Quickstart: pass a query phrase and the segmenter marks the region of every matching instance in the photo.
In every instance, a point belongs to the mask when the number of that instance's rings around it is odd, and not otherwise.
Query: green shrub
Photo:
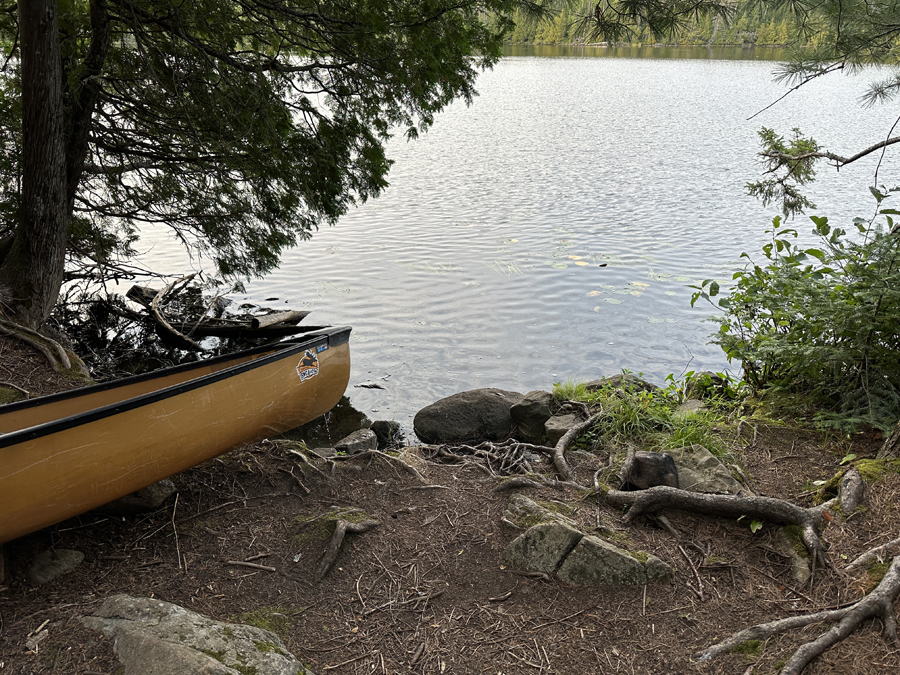
[[[721,346],[730,360],[742,360],[745,381],[757,390],[774,387],[814,397],[822,405],[816,419],[819,424],[852,432],[864,423],[888,431],[900,416],[900,361],[895,354],[900,335],[900,227],[893,219],[900,211],[880,209],[884,222],[872,224],[856,218],[859,240],[848,240],[845,230],[830,227],[827,218],[811,216],[821,247],[802,249],[795,245],[797,231],[783,224],[780,217],[773,219],[772,240],[762,248],[768,263],[762,266],[753,263],[745,253],[749,265],[734,275],[735,285],[717,302],[724,314],[715,318],[720,328],[713,341]],[[701,297],[710,300],[721,291],[715,281],[704,281],[693,296],[692,304]],[[886,195],[872,190],[880,204]]]

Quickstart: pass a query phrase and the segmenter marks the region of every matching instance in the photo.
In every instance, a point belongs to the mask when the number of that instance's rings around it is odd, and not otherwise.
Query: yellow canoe
[[[350,367],[349,344],[350,328],[337,328],[279,343],[68,392],[0,406],[0,544],[97,507],[220,454],[237,445],[277,434],[321,416],[338,402],[348,384]]]

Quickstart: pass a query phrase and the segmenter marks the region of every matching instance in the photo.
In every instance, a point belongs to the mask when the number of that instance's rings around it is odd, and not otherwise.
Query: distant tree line
[[[769,45],[785,45],[797,36],[800,31],[798,19],[786,8],[775,8],[762,6],[754,0],[737,0],[731,19],[727,21],[717,16],[700,17],[691,22],[690,26],[678,36],[677,43],[684,45],[739,45],[746,44]],[[506,38],[507,43],[562,44],[580,43],[587,44],[594,42],[590,37],[590,24],[585,24],[584,17],[591,15],[595,2],[585,1],[582,8],[575,5],[561,9],[554,18],[538,22],[530,19],[520,10],[514,14],[515,28]],[[660,42],[649,31],[637,28],[636,37],[628,44],[641,45],[650,45]]]

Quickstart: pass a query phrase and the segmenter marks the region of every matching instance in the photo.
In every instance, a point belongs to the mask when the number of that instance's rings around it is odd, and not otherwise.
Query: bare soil
[[[771,673],[802,643],[821,633],[821,625],[769,639],[756,654],[729,654],[710,664],[693,663],[691,654],[749,625],[854,602],[874,585],[866,572],[851,577],[839,570],[868,548],[897,537],[900,474],[868,485],[865,510],[845,520],[837,515],[824,534],[835,569],[817,571],[814,582],[799,588],[768,524],[754,534],[746,523],[675,512],[667,515],[682,536],[678,539],[649,518],[625,527],[619,514],[570,490],[524,489],[530,498],[567,502],[587,533],[602,519],[619,524],[614,543],[654,553],[676,569],[674,581],[636,587],[569,587],[557,580],[523,575],[500,564],[503,548],[521,533],[501,521],[510,494],[493,492],[498,480],[476,467],[419,462],[427,487],[396,465],[382,460],[320,464],[323,475],[302,464],[284,445],[266,442],[243,447],[174,477],[178,496],[156,512],[126,519],[90,513],[5,544],[6,578],[0,585],[0,675],[41,673],[112,674],[122,671],[109,641],[78,623],[112,593],[154,596],[221,620],[260,622],[278,630],[290,650],[316,673],[550,674],[554,673]],[[875,434],[837,440],[805,429],[761,424],[745,426],[735,444],[756,493],[811,504],[808,481],[829,479],[847,453],[873,458],[881,441]],[[900,653],[882,640],[880,623],[870,623],[809,666],[807,674],[900,673]],[[335,506],[360,508],[381,523],[370,532],[350,537],[321,585],[311,583],[330,533],[310,521]],[[77,549],[86,555],[81,566],[39,588],[30,587],[24,574],[35,555],[46,548]],[[570,456],[580,481],[586,483],[604,457]]]

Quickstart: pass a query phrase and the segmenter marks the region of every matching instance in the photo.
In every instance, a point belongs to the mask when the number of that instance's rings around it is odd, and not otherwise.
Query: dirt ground
[[[282,444],[264,442],[241,448],[174,477],[178,496],[156,512],[126,519],[90,513],[5,544],[6,578],[0,586],[0,675],[41,673],[110,674],[122,671],[109,642],[77,621],[113,593],[127,593],[164,599],[220,620],[264,623],[279,632],[289,649],[318,675],[390,673],[484,674],[606,673],[772,673],[801,644],[824,630],[817,625],[768,640],[758,654],[729,654],[709,664],[692,663],[691,654],[751,624],[852,603],[873,586],[866,573],[851,577],[840,571],[842,565],[873,546],[897,537],[900,474],[867,486],[866,510],[845,521],[837,516],[824,533],[835,569],[817,571],[814,583],[796,587],[786,558],[778,550],[770,524],[754,534],[745,523],[675,512],[668,514],[681,539],[647,519],[619,528],[629,547],[654,553],[677,570],[673,581],[628,588],[566,586],[558,580],[527,576],[501,566],[501,551],[520,533],[501,520],[510,495],[492,491],[498,481],[477,468],[421,462],[427,485],[385,460],[319,465],[324,475],[304,465]],[[873,458],[881,440],[874,434],[838,441],[804,429],[745,424],[742,440],[734,439],[755,492],[810,505],[807,481],[831,478],[846,453]],[[809,666],[807,674],[900,673],[900,652],[882,641],[880,624],[870,623]],[[318,586],[311,582],[329,534],[307,522],[334,506],[360,508],[381,524],[346,541],[332,570]],[[46,548],[77,549],[86,555],[81,566],[39,588],[31,588],[23,574],[36,554]],[[530,498],[568,502],[586,533],[596,528],[599,509],[620,524],[622,515],[568,490],[523,489]],[[586,483],[604,457],[573,459],[579,479]]]

